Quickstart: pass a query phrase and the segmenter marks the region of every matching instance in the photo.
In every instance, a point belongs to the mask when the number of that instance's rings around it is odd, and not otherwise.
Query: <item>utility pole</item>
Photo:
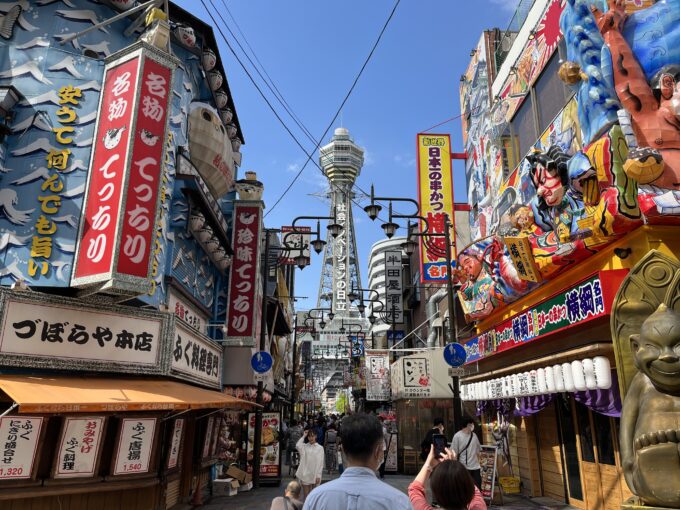
[[[292,372],[291,377],[291,387],[290,400],[291,398],[290,407],[290,411],[289,413],[291,421],[294,417],[295,404],[296,400],[295,398],[296,378],[297,356],[297,312],[294,318],[293,346]]]
[[[446,262],[447,268],[447,294],[449,313],[449,342],[459,342],[455,330],[457,324],[452,277],[452,259],[450,233],[451,224],[447,215],[445,223]],[[458,376],[452,376],[454,426],[456,431],[460,428],[462,421],[462,401],[460,395],[460,385]]]

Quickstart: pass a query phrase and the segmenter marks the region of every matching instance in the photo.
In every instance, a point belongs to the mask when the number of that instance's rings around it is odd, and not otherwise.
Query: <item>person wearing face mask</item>
[[[326,483],[313,490],[305,502],[303,510],[412,510],[409,498],[402,492],[379,480],[375,473],[384,459],[384,439],[382,425],[376,416],[362,413],[357,413],[343,419],[339,435],[345,463],[345,468],[340,478]]]
[[[435,418],[433,424],[433,428],[430,429],[421,443],[421,455],[420,453],[421,460],[425,461],[427,459],[432,443],[432,436],[435,434],[444,434],[444,420],[441,418]]]
[[[468,471],[472,477],[477,487],[481,489],[480,458],[481,446],[479,440],[474,432],[475,422],[473,418],[469,416],[464,416],[461,429],[454,435],[451,445],[451,450],[455,453],[458,460]]]

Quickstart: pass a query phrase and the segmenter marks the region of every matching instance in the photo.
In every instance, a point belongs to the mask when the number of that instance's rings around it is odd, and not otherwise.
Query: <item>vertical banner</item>
[[[261,303],[257,301],[261,253],[261,205],[247,204],[237,201],[234,208],[233,219],[233,235],[232,244],[234,251],[234,256],[231,271],[229,287],[227,319],[227,336],[228,344],[234,345],[255,346],[259,324],[257,310],[261,308]]]
[[[160,197],[161,180],[173,73],[176,63],[171,57],[146,45],[109,62],[105,69],[90,166],[71,284],[78,287],[104,283],[110,291],[122,290],[140,294],[149,291],[153,238]]]
[[[403,299],[402,276],[402,254],[401,250],[385,251],[385,312],[389,319],[389,323],[399,324],[403,324]]]
[[[366,400],[371,401],[389,401],[391,396],[390,385],[389,362],[389,351],[385,350],[366,350],[365,358],[366,368]]]
[[[281,442],[281,415],[277,412],[270,412],[262,415],[261,449],[260,454],[260,477],[266,477],[277,478],[281,477],[280,468]],[[247,448],[247,472],[252,473],[253,468],[252,464],[254,452],[253,451],[255,432],[255,425],[256,413],[248,413]]]
[[[418,198],[421,215],[427,219],[430,233],[443,234],[447,217],[452,225],[454,221],[453,210],[453,185],[451,169],[451,158],[450,139],[449,135],[424,134],[417,134]],[[444,236],[438,237],[420,237],[421,283],[446,282],[446,245]],[[451,242],[455,244],[455,235],[451,231]],[[421,231],[425,229],[425,224],[421,221]],[[452,245],[452,260],[456,251]]]
[[[283,253],[281,259],[280,264],[289,265],[296,265],[295,257],[301,254],[307,257],[311,256],[310,248],[311,238],[311,227],[301,226],[291,227],[293,226],[281,226],[281,233],[283,246],[289,250]]]
[[[350,335],[349,338],[351,349],[350,357],[354,358],[358,358],[364,356],[365,334],[363,333],[358,333],[355,335]]]
[[[335,192],[335,202],[336,221],[343,227],[340,233],[336,238],[331,240],[333,244],[334,271],[333,272],[333,293],[332,308],[333,312],[344,316],[349,309],[349,304],[348,297],[350,277],[349,253],[348,252],[350,223],[347,216],[349,195],[339,190]]]
[[[0,417],[0,442],[2,446],[0,461],[0,480],[28,479],[32,477],[33,468],[35,463],[36,452],[42,426],[43,418],[37,417],[15,416]]]
[[[67,417],[64,421],[61,440],[55,462],[54,479],[67,478],[94,477],[100,448],[103,427],[105,421],[105,417]]]
[[[121,421],[118,445],[118,450],[116,454],[113,470],[113,475],[123,475],[147,473],[149,471],[157,418],[129,418]]]
[[[175,469],[179,464],[181,447],[184,425],[184,418],[179,418],[174,420],[174,424],[171,439],[167,462],[167,469]]]

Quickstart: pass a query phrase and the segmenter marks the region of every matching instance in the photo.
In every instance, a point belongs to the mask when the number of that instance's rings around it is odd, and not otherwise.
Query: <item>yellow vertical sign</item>
[[[446,218],[453,225],[454,221],[453,208],[453,190],[450,135],[437,134],[417,134],[418,166],[418,199],[421,215],[427,219],[430,233],[439,234],[444,234],[445,230]],[[446,249],[445,236],[434,236],[420,237],[421,283],[446,282]],[[455,244],[455,233],[451,231],[451,244]],[[421,222],[421,232],[425,229],[424,222]],[[455,253],[453,245],[451,254]]]

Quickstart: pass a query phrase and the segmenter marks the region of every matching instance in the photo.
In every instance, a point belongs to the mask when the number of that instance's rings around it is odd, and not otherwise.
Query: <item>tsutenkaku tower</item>
[[[329,182],[329,188],[327,195],[331,204],[329,216],[336,215],[337,221],[345,227],[335,240],[329,236],[325,249],[319,289],[318,306],[329,308],[339,317],[350,317],[350,304],[348,296],[352,286],[360,288],[361,284],[353,217],[352,200],[354,196],[352,190],[355,181],[360,172],[364,162],[364,150],[354,143],[347,128],[336,128],[330,143],[320,148],[320,164]]]

